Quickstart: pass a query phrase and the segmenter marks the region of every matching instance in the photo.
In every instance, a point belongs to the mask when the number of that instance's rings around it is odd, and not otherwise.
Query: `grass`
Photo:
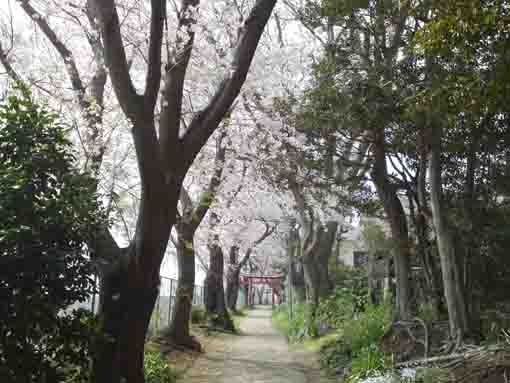
[[[278,332],[288,337],[290,332],[290,324],[288,316],[288,313],[284,310],[274,310],[272,316],[272,321],[274,326]]]
[[[334,341],[340,337],[342,335],[338,332],[332,332],[330,333],[324,335],[324,336],[316,338],[307,338],[302,342],[302,346],[307,350],[313,352],[319,352],[322,347],[326,344],[330,342]]]

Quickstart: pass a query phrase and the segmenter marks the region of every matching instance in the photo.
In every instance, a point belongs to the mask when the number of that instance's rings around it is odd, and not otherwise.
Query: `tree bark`
[[[300,303],[304,302],[306,299],[306,289],[303,265],[301,259],[301,242],[298,229],[293,227],[290,231],[287,251],[289,260],[289,282],[292,286],[292,296],[293,302]]]
[[[449,317],[450,331],[451,337],[459,344],[463,341],[469,329],[467,312],[460,274],[456,257],[454,240],[452,231],[448,224],[444,209],[442,193],[441,168],[441,151],[442,131],[442,127],[434,127],[431,135],[432,139],[430,150],[429,167],[429,179],[431,191],[431,203],[433,220],[441,263],[444,290]]]
[[[176,250],[177,250],[178,270],[178,283],[173,311],[170,325],[167,331],[165,331],[165,338],[169,338],[174,343],[189,348],[200,351],[201,347],[200,343],[190,334],[190,319],[193,299],[195,280],[195,255],[193,243],[194,231],[187,228],[181,228],[177,230],[178,236]]]
[[[239,249],[236,245],[231,247],[229,255],[229,265],[227,275],[227,284],[226,291],[227,307],[232,311],[236,311],[236,308],[240,285],[239,276],[240,278],[240,272],[244,264],[240,264],[238,259]]]
[[[217,242],[217,238],[209,244],[210,258],[210,262],[205,281],[205,290],[206,288],[205,303],[209,324],[213,327],[220,328],[229,331],[235,331],[235,327],[227,309],[225,301],[225,295],[223,281],[224,260],[223,251]]]
[[[384,129],[379,129],[374,132],[374,161],[371,173],[371,177],[376,187],[379,198],[382,202],[385,213],[389,221],[393,239],[396,243],[396,247],[393,253],[397,288],[397,314],[400,319],[410,319],[412,316],[412,311],[410,297],[411,293],[410,274],[410,245],[406,215],[397,194],[397,188],[389,181],[386,163],[386,153],[384,137]]]
[[[327,223],[325,227],[321,225],[317,230],[315,235],[316,237],[311,246],[304,250],[302,258],[305,278],[307,289],[307,299],[315,308],[319,303],[320,298],[325,297],[330,293],[332,286],[329,277],[329,262],[333,249],[333,245],[338,225],[337,222],[332,221]]]

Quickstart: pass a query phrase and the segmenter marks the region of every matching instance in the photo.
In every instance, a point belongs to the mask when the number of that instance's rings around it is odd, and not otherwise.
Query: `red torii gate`
[[[273,275],[271,276],[261,276],[249,275],[243,274],[245,275],[240,275],[240,284],[248,287],[247,300],[247,305],[253,305],[253,286],[255,285],[268,284],[272,289],[272,304],[275,305],[275,297],[278,299],[279,304],[280,298],[280,294],[281,282],[282,276]]]

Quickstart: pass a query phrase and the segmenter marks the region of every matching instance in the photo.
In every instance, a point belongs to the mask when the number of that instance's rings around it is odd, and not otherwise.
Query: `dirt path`
[[[267,383],[317,383],[321,381],[319,372],[316,367],[314,355],[289,350],[286,340],[273,329],[271,322],[271,308],[261,307],[248,312],[247,316],[241,321],[241,335],[220,337],[208,346],[204,355],[197,359],[181,380],[186,383]]]

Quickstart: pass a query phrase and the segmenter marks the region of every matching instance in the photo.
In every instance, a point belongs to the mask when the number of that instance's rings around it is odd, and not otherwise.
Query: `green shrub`
[[[85,302],[95,291],[92,265],[86,250],[86,246],[106,223],[105,216],[99,205],[93,179],[79,170],[64,128],[49,111],[35,104],[27,90],[20,89],[21,96],[11,95],[0,106],[0,217],[0,319],[0,374],[2,382],[64,381],[63,376],[77,375],[75,381],[87,379],[90,333],[87,315],[80,311],[70,312],[69,306],[77,302]]]
[[[347,381],[350,382],[355,382],[359,380],[374,376],[378,376],[387,371],[390,366],[390,359],[379,350],[375,344],[372,344],[357,351],[356,356],[352,359],[350,371]]]
[[[422,303],[418,305],[417,313],[417,317],[418,317],[423,320],[429,322],[433,321],[437,319],[436,316],[435,311],[431,303]]]
[[[149,349],[145,351],[144,360],[145,382],[148,383],[172,383],[176,382],[177,378],[176,374],[171,368],[168,364],[168,362],[163,354],[156,350]]]
[[[375,343],[381,338],[390,322],[391,322],[391,308],[387,303],[375,306],[371,305],[367,307],[365,311],[359,314],[357,318],[347,321],[343,327],[342,331],[342,335],[351,345],[354,355],[358,351]]]
[[[310,307],[305,304],[294,304],[292,307],[293,310],[292,315],[292,319],[289,319],[289,310],[288,305],[282,304],[273,309],[273,323],[277,330],[288,338],[289,340],[294,341],[301,339],[308,333],[307,322],[306,324],[307,311]]]
[[[206,311],[204,306],[202,305],[193,305],[191,311],[191,323],[196,324],[205,322],[206,318]]]
[[[352,356],[352,350],[350,344],[340,337],[333,341],[327,343],[320,349],[319,360],[321,368],[329,372],[336,372],[336,369],[346,367],[350,363]]]
[[[439,368],[418,368],[416,372],[416,376],[414,380],[415,383],[435,383],[444,382],[448,381],[448,374],[446,371]]]
[[[341,327],[338,339],[324,345],[320,352],[320,362],[322,367],[330,372],[335,370],[339,367],[345,367],[351,359],[354,367],[356,375],[370,374],[386,365],[386,360],[376,347],[377,342],[382,336],[391,319],[391,307],[387,304],[383,304],[376,306],[370,305],[366,307],[365,311],[358,314],[358,316],[345,321]]]
[[[338,329],[342,327],[343,323],[353,317],[355,310],[355,298],[349,289],[345,288],[336,288],[332,294],[326,298],[321,300],[317,309],[316,316],[316,321],[325,324],[330,328]]]
[[[290,327],[288,307],[286,303],[273,308],[272,315],[272,322],[277,331],[284,335],[288,337],[289,335],[289,331]]]
[[[356,269],[341,265],[333,267],[332,274],[332,278],[335,282],[335,289],[327,298],[321,299],[316,314],[316,322],[325,324],[330,328],[337,329],[341,328],[344,322],[350,320],[358,312],[363,311],[368,299],[367,277],[366,272],[362,269]]]

